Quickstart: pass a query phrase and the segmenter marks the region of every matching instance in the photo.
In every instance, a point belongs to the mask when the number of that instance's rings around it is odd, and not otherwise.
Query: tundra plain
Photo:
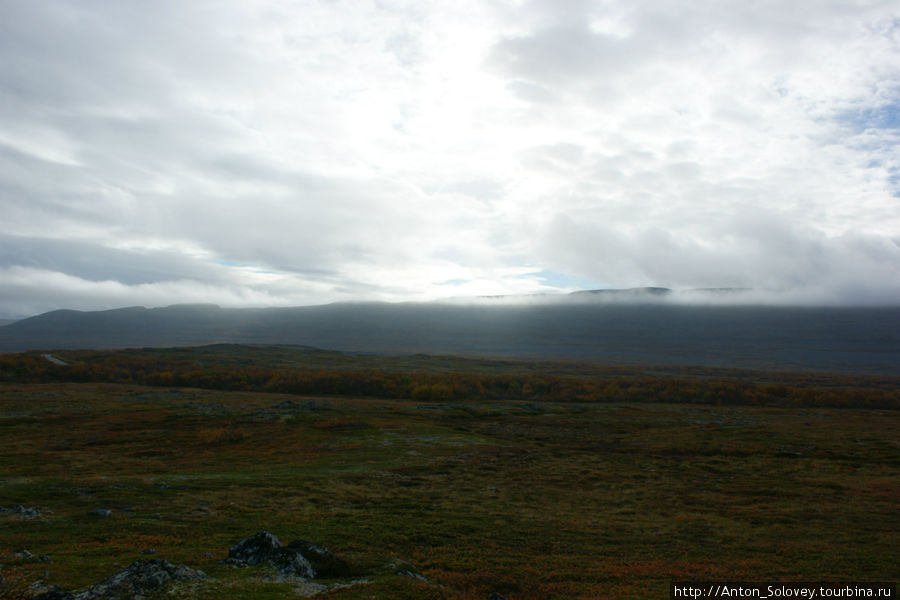
[[[174,585],[158,592],[168,598],[291,598],[310,592],[301,582],[281,579],[270,564],[237,569],[222,563],[231,545],[261,530],[285,540],[300,538],[322,544],[353,566],[352,577],[320,581],[319,598],[484,599],[494,594],[513,600],[666,597],[672,580],[896,581],[900,525],[900,456],[896,380],[706,370],[615,371],[575,364],[481,361],[435,356],[389,357],[357,356],[300,349],[216,346],[204,348],[95,353],[61,351],[54,354],[70,366],[55,365],[36,353],[3,356],[0,401],[0,507],[34,509],[40,517],[28,518],[11,510],[0,513],[0,560],[4,597],[15,598],[41,585],[79,590],[148,555],[203,570],[211,579]],[[191,387],[179,383],[179,375],[216,365],[225,370],[252,362],[279,372],[340,373],[349,380],[400,377],[396,394],[278,393],[247,376]],[[449,394],[438,384],[455,380],[482,382],[482,397]],[[112,376],[85,365],[112,365],[117,359],[129,365],[133,382],[111,382]],[[598,395],[540,393],[540,382],[599,390]],[[665,386],[682,388],[682,396],[663,395]],[[879,406],[860,406],[875,397]]]

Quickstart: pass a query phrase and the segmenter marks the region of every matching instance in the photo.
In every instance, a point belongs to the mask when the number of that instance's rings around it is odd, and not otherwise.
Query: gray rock
[[[316,574],[310,562],[298,551],[283,546],[278,538],[270,532],[262,531],[237,543],[229,549],[228,557],[225,562],[234,566],[245,566],[266,563],[272,563],[283,575],[291,575],[306,579],[314,578]]]
[[[56,585],[31,598],[34,600],[121,600],[137,598],[161,588],[175,581],[187,582],[208,579],[207,574],[183,565],[176,565],[160,559],[138,560],[128,567],[117,572],[106,579],[82,591],[74,593],[66,591]]]
[[[413,578],[425,582],[431,581],[425,576],[415,571],[412,565],[406,561],[401,559],[395,559],[385,565],[397,575]]]
[[[102,517],[107,517],[111,516],[112,512],[111,510],[107,509],[97,509],[90,512],[91,515],[94,515]]]
[[[280,550],[283,547],[276,535],[263,531],[242,540],[230,548],[227,560],[241,563],[243,565],[253,565],[268,562],[274,557],[278,555]]]
[[[334,555],[329,549],[321,545],[311,542],[303,540],[294,540],[287,545],[287,549],[298,552],[309,561],[315,572],[317,577],[332,578],[346,577],[353,574],[353,569],[348,563]]]
[[[145,559],[137,561],[128,567],[117,572],[108,578],[82,592],[74,594],[74,600],[105,600],[109,598],[134,598],[145,594],[175,581],[187,582],[208,579],[207,575],[201,571],[182,565],[176,565],[160,559]]]
[[[396,574],[412,578],[425,582],[429,582],[429,579],[423,575],[409,569],[401,569],[396,571]]]
[[[26,549],[16,551],[13,553],[14,557],[25,560],[29,560],[35,558],[35,557],[31,552]]]
[[[0,507],[0,512],[16,514],[23,520],[34,519],[42,518],[41,512],[36,508],[31,507],[27,508],[21,505],[9,508],[4,508]]]
[[[59,585],[53,585],[53,586],[42,592],[32,596],[31,600],[75,600],[75,596],[71,593],[62,589]]]

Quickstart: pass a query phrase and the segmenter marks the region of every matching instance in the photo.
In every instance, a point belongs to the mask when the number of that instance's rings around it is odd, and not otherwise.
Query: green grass
[[[96,582],[154,549],[157,557],[205,570],[211,581],[175,588],[173,598],[281,598],[293,596],[292,584],[264,582],[267,568],[236,569],[220,564],[230,545],[264,528],[286,541],[302,537],[325,545],[353,564],[368,583],[329,592],[324,598],[486,598],[493,590],[515,600],[557,598],[664,598],[671,580],[896,580],[900,537],[900,436],[896,411],[849,409],[495,401],[438,403],[362,398],[312,398],[312,408],[278,408],[286,399],[305,404],[308,399],[284,395],[122,385],[117,384],[0,384],[0,506],[38,506],[46,516],[35,521],[0,512],[0,560],[4,577],[25,584],[40,579],[73,590]],[[430,578],[425,582],[395,574],[397,560]],[[48,563],[14,557],[20,548],[52,557]],[[89,513],[102,507],[114,511],[107,519]]]

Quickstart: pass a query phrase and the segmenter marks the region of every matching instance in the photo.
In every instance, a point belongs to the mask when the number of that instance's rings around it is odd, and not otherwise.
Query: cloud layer
[[[747,287],[783,291],[812,303],[900,303],[900,21],[892,2],[701,2],[638,1],[326,2],[311,1],[117,2],[48,0],[37,4],[0,0],[0,209],[0,316],[21,316],[65,306],[86,309],[205,300],[230,305],[291,305],[354,299],[406,300],[466,295],[565,291],[581,286]]]

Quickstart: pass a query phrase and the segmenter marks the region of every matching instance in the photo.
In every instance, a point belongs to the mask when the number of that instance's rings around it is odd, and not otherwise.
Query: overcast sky
[[[58,308],[89,309],[211,301],[228,306],[302,305],[344,300],[417,300],[469,295],[556,292],[602,287],[751,287],[817,303],[900,303],[900,11],[896,1],[537,0],[503,1],[0,0],[0,316],[24,316]]]

